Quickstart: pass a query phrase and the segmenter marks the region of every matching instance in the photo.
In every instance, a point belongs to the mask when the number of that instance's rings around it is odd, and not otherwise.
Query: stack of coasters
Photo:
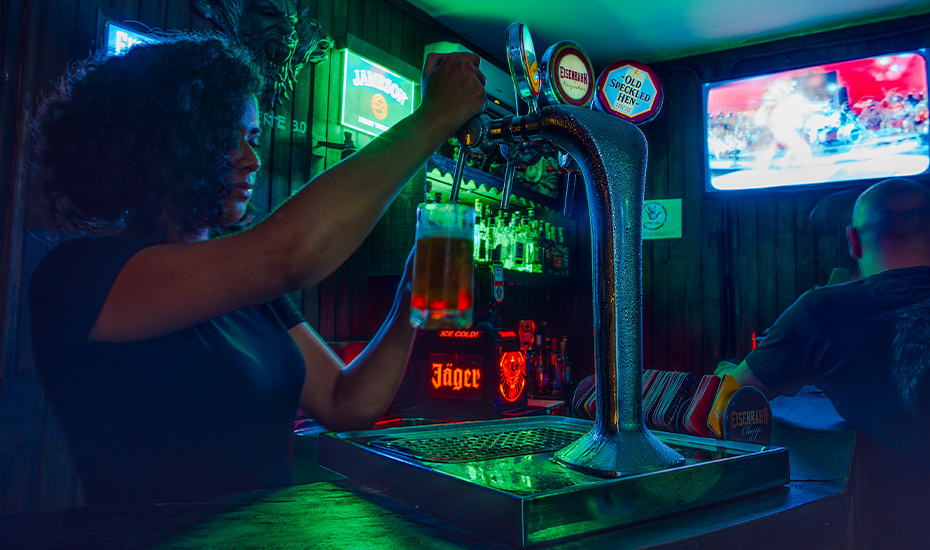
[[[643,375],[642,388],[642,396],[644,399],[648,391],[651,386],[655,381],[660,371],[653,369],[649,369],[644,371]]]
[[[683,416],[682,427],[686,432],[700,437],[710,437],[711,433],[708,427],[708,419],[720,386],[721,378],[713,374],[709,374],[702,377],[693,397]]]
[[[649,428],[653,428],[651,421],[652,416],[659,403],[661,397],[672,378],[677,373],[670,371],[659,371],[654,381],[650,386],[642,401],[642,410],[645,424]]]
[[[588,414],[587,409],[587,402],[595,400],[595,375],[589,375],[582,380],[577,386],[572,403],[572,410],[576,418],[584,418]]]
[[[672,372],[668,382],[665,387],[657,404],[651,414],[651,427],[659,430],[672,432],[676,431],[676,415],[681,405],[690,394],[695,377],[691,372]]]
[[[720,439],[724,439],[724,424],[726,407],[729,403],[730,399],[741,387],[732,375],[723,374],[712,408],[708,417],[707,426],[716,438]]]
[[[596,388],[593,383],[594,378],[593,375],[589,377],[592,381],[590,386],[580,398],[576,398],[577,405],[574,408],[577,416],[582,417],[580,413],[582,409],[589,419],[594,419],[596,412]],[[660,371],[651,369],[644,371],[642,385],[644,398],[649,387],[651,387]],[[579,386],[580,391],[587,378]]]

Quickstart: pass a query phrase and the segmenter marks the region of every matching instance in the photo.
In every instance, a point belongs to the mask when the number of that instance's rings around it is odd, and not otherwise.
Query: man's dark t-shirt
[[[779,318],[759,347],[747,356],[746,361],[753,374],[767,387],[781,395],[794,395],[804,385],[813,384],[825,392],[841,416],[852,425],[901,454],[921,461],[926,460],[930,447],[930,328],[930,266],[889,271],[854,282],[816,289],[804,295]]]
[[[78,238],[61,244],[44,257],[31,278],[29,296],[36,363],[47,397],[68,438],[72,457],[84,484],[85,499],[89,504],[156,500],[253,490],[290,484],[290,448],[293,423],[304,375],[303,358],[287,330],[303,320],[287,298],[237,311],[164,336],[128,343],[87,342],[88,335],[120,270],[133,255],[149,244],[120,238]]]
[[[930,502],[930,468],[925,464],[930,456],[930,266],[890,270],[858,281],[817,289],[804,295],[782,314],[761,344],[746,357],[746,363],[759,381],[781,395],[794,395],[804,385],[813,384],[825,392],[840,415],[860,432],[856,442],[858,461],[853,489],[857,546],[867,548],[921,548],[930,538],[930,519],[926,513]]]

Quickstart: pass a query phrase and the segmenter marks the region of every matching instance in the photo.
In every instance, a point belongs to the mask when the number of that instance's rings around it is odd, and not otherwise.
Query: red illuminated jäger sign
[[[429,366],[428,395],[432,397],[479,401],[483,398],[483,381],[482,377],[483,357],[474,355],[446,354],[431,353],[429,357]]]

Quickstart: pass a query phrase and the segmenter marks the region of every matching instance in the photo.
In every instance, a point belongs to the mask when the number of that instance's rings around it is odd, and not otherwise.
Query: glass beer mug
[[[474,263],[473,259],[475,211],[473,207],[450,203],[423,203],[417,207],[416,244],[412,290],[410,322],[413,327],[426,330],[471,328],[473,320]]]

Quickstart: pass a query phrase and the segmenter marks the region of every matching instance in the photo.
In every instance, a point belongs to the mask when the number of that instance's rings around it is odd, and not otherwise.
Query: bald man
[[[803,295],[779,317],[762,343],[737,366],[720,366],[716,374],[731,373],[741,385],[757,386],[770,399],[780,395],[794,396],[803,385],[816,384],[831,400],[839,414],[859,431],[857,438],[859,503],[855,503],[857,512],[856,536],[867,548],[930,547],[930,391],[930,239],[930,188],[906,179],[890,179],[869,187],[858,198],[847,233],[850,254],[858,263],[864,278],[839,285],[818,288]]]

